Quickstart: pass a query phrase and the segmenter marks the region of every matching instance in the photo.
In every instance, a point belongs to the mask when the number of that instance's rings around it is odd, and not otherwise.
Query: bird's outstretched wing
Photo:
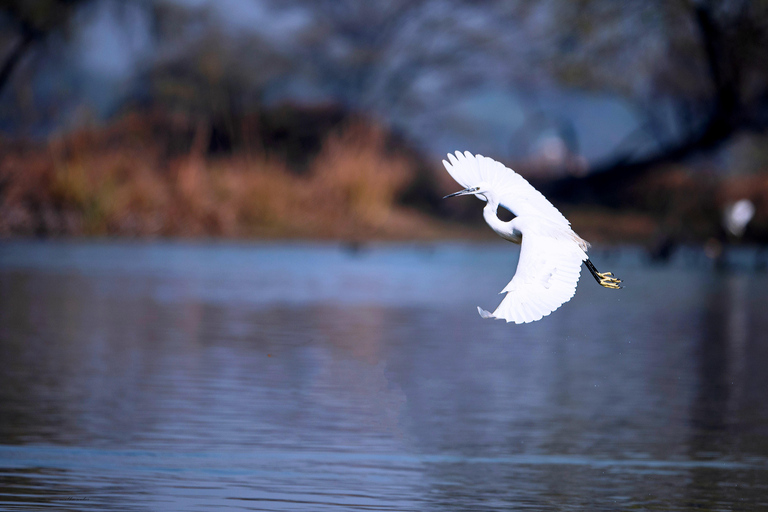
[[[495,311],[491,313],[478,307],[478,311],[483,318],[495,318],[517,323],[526,323],[536,321],[548,315],[573,297],[580,275],[582,261],[587,260],[587,255],[577,242],[567,235],[566,231],[557,229],[554,237],[536,230],[532,233],[523,231],[523,236],[520,255],[515,275],[502,292],[507,294]]]
[[[452,153],[447,155],[449,162],[443,159],[443,163],[450,175],[464,188],[476,187],[483,182],[493,190],[500,204],[517,216],[528,215],[536,215],[570,227],[570,223],[559,210],[521,176],[501,163],[490,158],[465,152],[455,151],[455,157]]]

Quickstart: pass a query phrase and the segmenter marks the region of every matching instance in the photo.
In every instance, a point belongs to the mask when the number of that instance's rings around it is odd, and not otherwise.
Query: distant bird
[[[727,206],[723,214],[723,224],[728,232],[737,237],[741,237],[744,233],[748,224],[752,219],[755,213],[755,208],[754,203],[748,199],[741,199]]]
[[[622,281],[609,272],[599,273],[586,254],[590,245],[572,230],[569,222],[545,197],[518,174],[491,158],[456,151],[455,155],[448,154],[448,161],[442,161],[450,175],[465,189],[449,195],[444,198],[472,194],[486,202],[483,212],[484,220],[502,238],[522,246],[515,275],[502,292],[507,294],[493,313],[477,307],[481,317],[501,319],[519,324],[536,321],[548,315],[573,297],[580,275],[582,261],[601,287],[620,289]],[[516,216],[510,221],[501,221],[497,215],[497,209],[501,205]]]

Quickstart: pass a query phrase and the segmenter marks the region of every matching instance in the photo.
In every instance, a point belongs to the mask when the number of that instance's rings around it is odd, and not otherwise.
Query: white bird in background
[[[737,237],[741,237],[744,233],[747,226],[755,214],[755,208],[754,203],[748,199],[742,199],[728,205],[725,209],[723,217],[723,222],[728,232]]]
[[[483,318],[503,319],[508,322],[525,323],[536,321],[548,315],[574,296],[583,261],[599,284],[607,288],[619,289],[622,281],[609,272],[599,273],[586,254],[590,244],[581,238],[571,229],[569,221],[538,191],[521,176],[502,164],[490,158],[456,151],[455,155],[448,154],[448,161],[442,161],[450,175],[465,189],[445,197],[473,194],[487,203],[482,212],[488,225],[502,238],[522,246],[515,276],[502,291],[506,296],[493,313],[477,308]],[[516,216],[509,222],[501,221],[497,215],[499,204]]]

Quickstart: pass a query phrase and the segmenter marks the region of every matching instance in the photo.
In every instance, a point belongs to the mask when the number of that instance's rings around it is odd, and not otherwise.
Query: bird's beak
[[[444,199],[456,196],[466,195],[470,194],[474,194],[478,189],[477,187],[471,187],[466,189],[444,196],[443,199]]]

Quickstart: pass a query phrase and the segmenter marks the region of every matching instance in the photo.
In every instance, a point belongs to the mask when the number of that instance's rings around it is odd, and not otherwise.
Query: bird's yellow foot
[[[623,281],[613,276],[612,272],[607,272],[603,273],[597,272],[596,274],[599,279],[599,284],[604,287],[614,289],[620,289],[623,287],[619,284]]]
[[[590,272],[595,279],[601,286],[612,289],[621,289],[622,280],[615,277],[612,272],[599,273],[595,267],[588,258],[584,262]]]

